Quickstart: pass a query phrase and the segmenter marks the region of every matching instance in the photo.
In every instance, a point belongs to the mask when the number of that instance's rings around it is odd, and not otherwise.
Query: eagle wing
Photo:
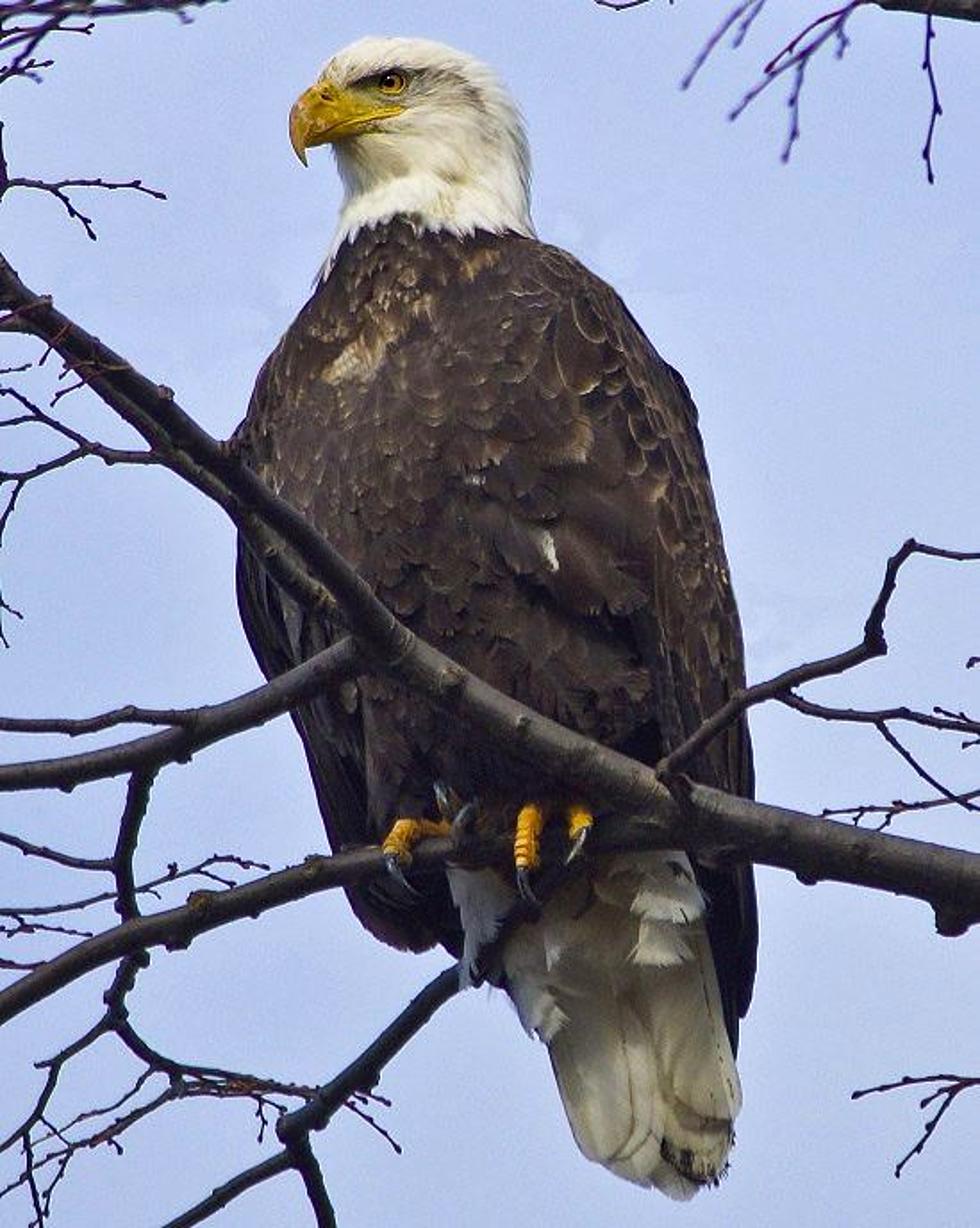
[[[334,851],[371,842],[379,837],[366,826],[369,804],[366,776],[365,741],[357,683],[345,682],[336,693],[328,691],[299,706],[291,715],[301,739],[330,844]],[[239,610],[249,644],[265,677],[272,679],[333,644],[348,631],[341,618],[321,609],[312,615],[272,578],[245,537],[239,536],[235,586]],[[427,882],[424,895],[408,889],[392,877],[349,888],[346,894],[356,915],[371,932],[390,945],[422,951],[441,941],[456,956],[463,946],[458,917],[443,878]],[[269,372],[282,346],[265,365],[257,378],[247,416],[232,442],[245,460],[255,465],[273,488],[294,496],[293,483],[287,479],[297,471],[289,455],[290,432],[276,433],[277,412],[283,404]],[[260,465],[248,426],[258,421],[273,426],[270,433],[263,427],[261,439],[272,451]]]
[[[561,249],[515,240],[492,271],[488,268],[470,314],[458,312],[466,327],[503,341],[494,367],[467,371],[473,387],[455,392],[461,404],[482,405],[490,388],[494,398],[484,430],[496,438],[514,436],[511,448],[480,469],[482,503],[470,513],[515,577],[514,606],[502,616],[514,627],[539,615],[543,591],[551,617],[544,635],[526,637],[543,671],[562,674],[576,645],[567,625],[586,626],[599,671],[613,668],[601,652],[611,637],[628,662],[639,657],[653,691],[619,722],[620,712],[591,727],[585,710],[553,713],[650,766],[681,742],[745,683],[742,635],[694,403],[682,376],[661,358],[616,292]],[[709,906],[707,917],[729,1037],[737,1050],[738,1020],[749,1008],[756,965],[757,917],[752,867],[719,871],[693,861]],[[748,725],[741,717],[686,768],[695,779],[736,794],[753,796],[754,780]],[[595,694],[603,691],[601,677],[587,677]]]

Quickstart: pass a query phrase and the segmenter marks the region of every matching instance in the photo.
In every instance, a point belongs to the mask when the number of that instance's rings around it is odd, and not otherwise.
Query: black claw
[[[433,786],[433,791],[435,796],[437,808],[441,819],[447,821],[451,821],[453,817],[453,804],[449,789],[442,781],[436,781]]]
[[[397,854],[393,853],[387,853],[384,858],[388,874],[411,896],[416,899],[422,898],[420,893],[406,878]]]
[[[476,800],[471,800],[462,806],[456,814],[452,821],[455,836],[464,837],[472,832],[479,812]]]
[[[587,841],[591,827],[583,827],[578,832],[574,838],[565,860],[566,865],[570,864],[579,856]]]
[[[519,867],[516,872],[516,883],[518,892],[522,900],[527,904],[532,906],[536,909],[541,909],[541,903],[532,889],[530,881],[531,871],[524,867]]]

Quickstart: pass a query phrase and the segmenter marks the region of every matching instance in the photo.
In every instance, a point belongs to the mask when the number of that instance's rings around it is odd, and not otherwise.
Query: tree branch
[[[237,1197],[265,1181],[294,1168],[293,1158],[285,1148],[271,1157],[238,1174],[213,1190],[211,1194],[180,1215],[166,1222],[161,1228],[190,1228],[203,1222],[225,1207]]]
[[[924,1111],[935,1104],[939,1105],[933,1115],[924,1122],[922,1133],[915,1143],[898,1162],[894,1170],[894,1177],[900,1178],[905,1167],[913,1158],[922,1153],[947,1112],[959,1095],[966,1091],[980,1087],[980,1077],[945,1074],[938,1074],[929,1076],[903,1076],[901,1079],[852,1092],[851,1099],[857,1100],[873,1094],[886,1093],[911,1087],[923,1087],[932,1086],[933,1090],[919,1102],[919,1108]]]
[[[974,22],[980,21],[980,0],[870,0],[884,10]]]
[[[35,81],[40,79],[40,71],[51,66],[52,60],[38,60],[35,55],[41,44],[55,34],[91,34],[99,20],[109,17],[155,12],[171,12],[184,22],[191,19],[185,10],[202,7],[213,0],[115,0],[103,3],[98,0],[4,0],[0,21],[0,54],[5,54],[10,58],[0,62],[0,85],[11,78],[24,77]]]
[[[850,43],[846,27],[856,11],[873,4],[884,10],[916,13],[925,17],[925,46],[922,66],[930,86],[931,106],[926,138],[922,153],[929,184],[935,183],[932,151],[937,122],[943,113],[932,61],[932,43],[935,36],[935,19],[941,17],[980,22],[980,0],[849,0],[840,7],[817,13],[765,66],[760,77],[746,92],[727,117],[735,120],[762,94],[783,75],[789,73],[791,80],[787,101],[790,116],[788,131],[781,154],[782,161],[787,162],[801,134],[800,121],[801,98],[809,66],[826,44],[833,43],[835,58],[841,59]],[[768,0],[741,0],[728,11],[703,44],[681,81],[681,89],[687,89],[727,35],[732,33],[731,48],[739,48],[767,5]],[[619,12],[646,5],[650,0],[593,0],[597,6]]]
[[[762,683],[739,690],[683,743],[662,760],[657,769],[661,777],[668,777],[690,762],[707,744],[747,709],[773,698],[802,712],[834,719],[839,712],[841,719],[868,722],[880,727],[888,719],[900,719],[935,728],[980,734],[980,723],[959,718],[914,712],[908,708],[872,713],[849,710],[826,709],[795,696],[794,689],[808,682],[838,675],[877,657],[886,655],[888,651],[884,628],[889,602],[895,591],[899,572],[905,562],[916,553],[961,562],[980,562],[980,552],[965,552],[942,549],[908,539],[888,561],[882,584],[865,624],[862,639],[857,645],[838,654],[794,667]]]
[[[180,712],[179,726],[96,750],[44,760],[30,760],[0,766],[0,793],[47,788],[71,789],[80,784],[136,771],[152,771],[167,763],[186,762],[199,750],[246,729],[257,727],[319,693],[332,688],[359,670],[360,654],[351,640],[346,638],[271,681],[223,703]]]
[[[980,0],[859,0],[860,3],[874,4],[884,10],[970,21],[980,21]],[[652,0],[593,0],[597,6],[615,11],[625,11],[643,6]],[[759,5],[759,0],[750,0],[737,6],[734,17],[730,16],[726,22],[726,30],[748,9]]]

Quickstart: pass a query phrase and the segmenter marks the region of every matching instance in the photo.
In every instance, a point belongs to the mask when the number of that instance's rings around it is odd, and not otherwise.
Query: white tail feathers
[[[521,927],[507,943],[503,958],[508,990],[526,1027],[547,1043],[569,1123],[582,1153],[629,1181],[658,1188],[673,1198],[688,1199],[703,1185],[716,1183],[725,1170],[741,1096],[704,920],[704,903],[686,855],[676,851],[613,858],[593,879],[571,882],[550,898],[538,923]],[[453,889],[467,934],[467,959],[491,936],[513,893],[493,871],[453,872]]]

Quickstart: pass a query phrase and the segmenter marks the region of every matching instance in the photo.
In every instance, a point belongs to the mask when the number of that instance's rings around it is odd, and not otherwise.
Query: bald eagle
[[[683,380],[656,352],[614,290],[567,253],[536,238],[529,211],[529,150],[516,106],[491,71],[468,55],[422,39],[366,38],[336,54],[292,108],[289,134],[297,154],[332,144],[345,192],[335,239],[315,291],[263,366],[237,440],[247,463],[340,549],[393,612],[425,639],[499,689],[581,733],[653,766],[744,682],[741,633],[694,406]],[[631,1181],[686,1199],[724,1173],[742,1095],[733,1059],[755,972],[756,918],[751,869],[715,869],[681,850],[576,859],[580,870],[546,900],[540,918],[513,931],[503,947],[498,978],[526,1027],[545,1041],[574,1137],[585,1155]],[[400,819],[439,821],[447,799],[474,799],[482,824],[516,834],[516,872],[455,869],[411,887],[401,873],[348,889],[353,909],[370,932],[398,947],[419,951],[440,943],[468,965],[533,878],[543,825],[578,844],[603,805],[500,750],[389,675],[366,675],[294,713],[332,847],[380,841]],[[237,591],[246,632],[263,672],[272,678],[348,632],[339,613],[301,609],[241,541]],[[749,796],[753,774],[747,729],[739,722],[703,751],[691,774],[712,786]]]

